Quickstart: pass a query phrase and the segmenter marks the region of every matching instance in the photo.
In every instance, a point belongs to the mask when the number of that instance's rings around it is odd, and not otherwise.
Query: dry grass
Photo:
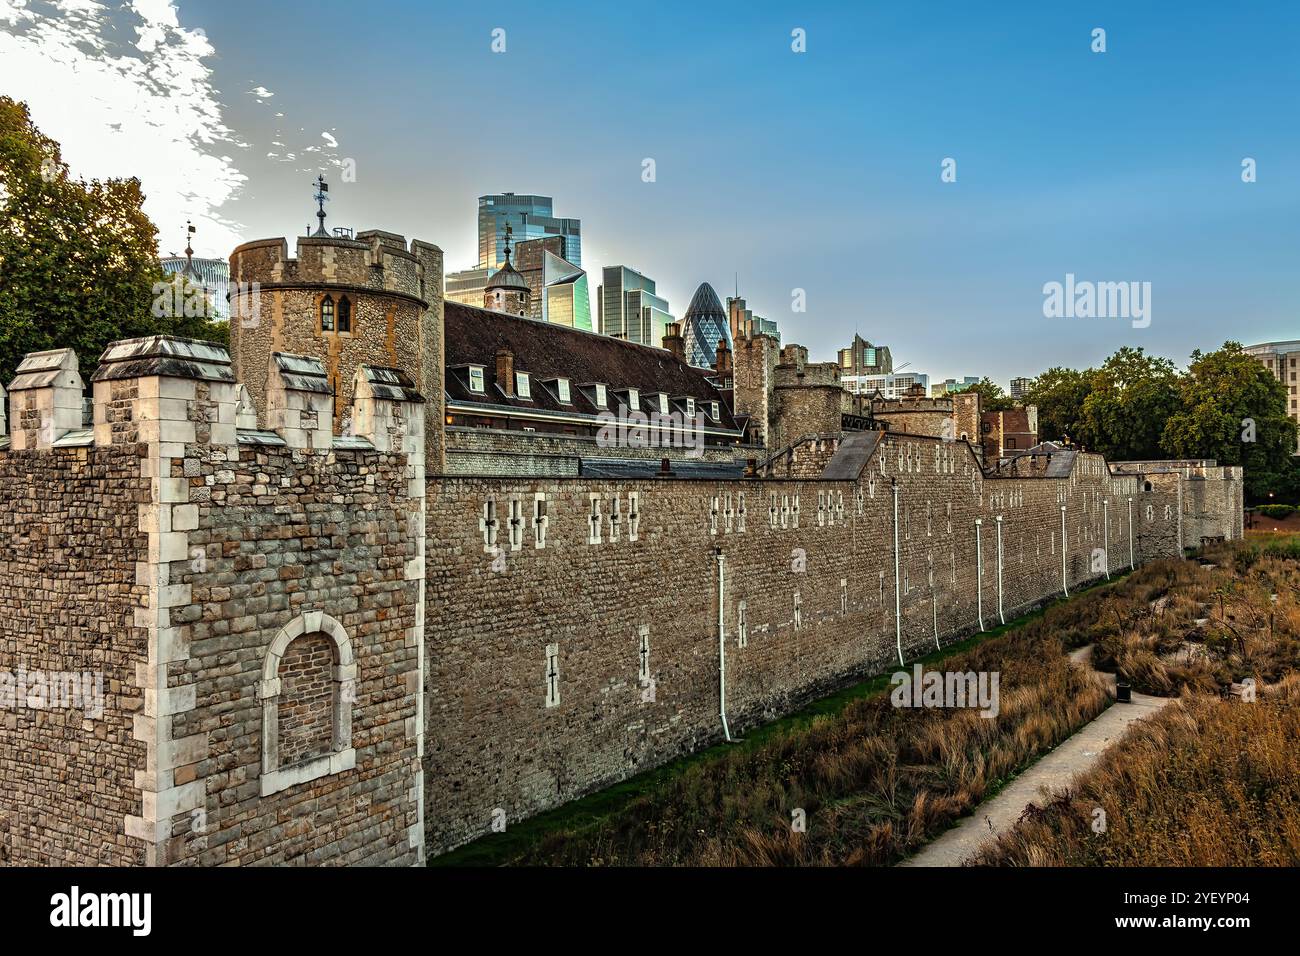
[[[548,831],[507,859],[522,865],[705,865],[728,866],[885,865],[913,853],[994,793],[1012,776],[1097,716],[1110,703],[1099,679],[1066,659],[1065,650],[1094,642],[1094,664],[1118,670],[1142,691],[1185,695],[1141,737],[1110,755],[1097,790],[1065,798],[1022,824],[991,863],[1157,861],[1294,861],[1300,822],[1300,760],[1286,742],[1300,737],[1294,706],[1300,630],[1300,548],[1284,540],[1267,545],[1225,546],[1209,557],[1215,568],[1185,561],[1155,561],[1107,589],[1083,593],[1023,625],[936,665],[946,671],[1000,672],[1001,708],[993,720],[968,709],[897,709],[885,695],[853,699],[836,713],[776,733],[759,743],[693,764],[593,822]],[[1280,684],[1260,705],[1222,702],[1213,692],[1246,676]],[[1091,809],[1101,804],[1111,816],[1111,839],[1090,842]],[[806,813],[806,833],[790,826],[796,808]]]
[[[1262,692],[1254,704],[1190,693],[1132,729],[1075,787],[1043,809],[1030,814],[973,860],[972,865],[1178,866],[1294,866],[1300,863],[1300,698],[1300,677],[1293,673]],[[1105,832],[1093,832],[1094,812],[1099,807],[1105,811]]]
[[[1067,738],[1108,706],[1109,698],[1097,678],[1067,660],[1064,650],[1093,640],[1116,601],[1134,606],[1154,601],[1196,573],[1183,562],[1155,562],[1102,593],[1085,593],[1016,629],[943,662],[944,671],[1000,672],[1000,714],[991,720],[970,709],[897,709],[885,695],[855,700],[838,713],[776,736],[755,748],[696,764],[592,826],[551,832],[510,861],[528,865],[879,865],[893,863],[916,850],[972,810],[1023,767]],[[796,808],[806,813],[807,832],[794,832],[790,818]]]

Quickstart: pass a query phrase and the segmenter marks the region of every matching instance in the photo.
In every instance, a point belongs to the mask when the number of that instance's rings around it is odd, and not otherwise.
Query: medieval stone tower
[[[335,426],[351,403],[355,373],[362,364],[402,369],[429,399],[426,459],[431,470],[442,471],[443,456],[441,422],[443,386],[443,252],[435,245],[415,239],[409,244],[398,234],[370,229],[351,238],[319,235],[298,238],[295,257],[290,257],[286,238],[258,240],[240,245],[230,255],[231,291],[230,349],[234,374],[246,385],[262,425],[266,425],[267,381],[273,354],[279,353],[312,356],[322,361],[333,389]]]

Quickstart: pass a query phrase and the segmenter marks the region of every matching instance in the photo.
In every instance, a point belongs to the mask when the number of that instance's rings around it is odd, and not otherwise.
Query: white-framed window
[[[531,399],[530,378],[529,373],[523,372],[515,372],[515,379],[516,393],[520,398]]]
[[[595,404],[599,407],[603,408],[607,406],[607,398],[606,385],[597,383],[594,387],[595,393]]]
[[[696,412],[695,398],[687,397],[685,403],[686,416],[691,419],[694,419]]]
[[[716,422],[720,420],[720,408],[718,402],[714,401],[709,404],[711,409],[710,414],[711,419]]]
[[[533,522],[535,537],[535,548],[540,549],[545,548],[547,530],[549,523],[547,501],[544,493],[539,492],[534,495],[534,513]]]
[[[659,404],[659,411],[663,414],[669,414],[669,400],[667,394],[662,392],[658,394]]]
[[[560,377],[557,381],[557,391],[560,402],[567,404],[571,402],[570,385],[569,379]]]
[[[484,377],[484,367],[480,366],[469,366],[469,387],[472,392],[481,393],[485,392]]]
[[[639,410],[639,393],[637,389],[633,388],[627,389],[628,405],[629,410]]]
[[[644,687],[651,679],[650,665],[650,631],[649,626],[643,624],[638,627],[639,646],[638,651],[638,679]]]
[[[545,707],[550,708],[558,706],[560,702],[559,681],[559,644],[548,644],[546,648],[544,676],[545,680]]]

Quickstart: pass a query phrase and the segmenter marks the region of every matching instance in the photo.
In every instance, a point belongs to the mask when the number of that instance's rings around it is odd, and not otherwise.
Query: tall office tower
[[[746,300],[738,296],[728,297],[726,303],[728,313],[730,330],[733,343],[743,338],[750,338],[758,334],[768,335],[780,342],[780,334],[776,321],[756,315],[747,308]]]
[[[1024,398],[1033,384],[1034,379],[1027,377],[1018,377],[1010,379],[1010,385],[1009,396],[1013,399],[1019,400]]]
[[[1297,393],[1300,386],[1297,377],[1300,371],[1297,366],[1297,361],[1300,357],[1300,341],[1293,340],[1265,343],[1247,347],[1243,350],[1254,357],[1270,371],[1287,389],[1287,410],[1290,417],[1300,424],[1300,397]],[[1297,435],[1297,454],[1300,454],[1300,434]]]
[[[734,348],[730,332],[728,315],[715,291],[708,282],[703,282],[696,290],[682,321],[688,363],[697,367],[714,367],[716,363],[717,348],[720,341],[725,342],[730,351]]]
[[[660,346],[668,323],[674,322],[667,301],[657,295],[655,281],[635,270],[621,265],[604,267],[602,271],[603,282],[598,289],[598,324],[600,333],[647,345]]]
[[[533,195],[519,195],[508,193],[480,196],[478,214],[479,269],[495,270],[503,264],[506,227],[510,227],[514,243],[556,235],[564,238],[563,258],[576,266],[581,267],[581,232],[580,219],[554,218],[552,197]]]
[[[850,348],[840,350],[838,356],[842,374],[858,376],[869,375],[884,375],[893,372],[892,356],[887,346],[876,346],[856,334]]]

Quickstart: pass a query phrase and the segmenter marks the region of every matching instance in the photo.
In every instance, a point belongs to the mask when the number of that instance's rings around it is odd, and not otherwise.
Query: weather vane
[[[318,209],[317,216],[319,223],[317,231],[311,235],[314,237],[329,237],[323,225],[326,217],[323,205],[329,200],[328,191],[328,185],[324,179],[323,174],[318,174],[317,180],[313,184],[318,188],[313,198],[318,202]]]

